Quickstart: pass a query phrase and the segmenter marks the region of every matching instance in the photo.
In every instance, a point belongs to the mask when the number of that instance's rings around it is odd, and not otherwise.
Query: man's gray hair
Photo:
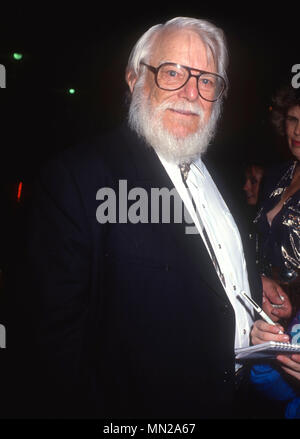
[[[206,20],[184,17],[176,17],[163,24],[159,24],[152,27],[142,35],[133,48],[129,57],[126,73],[138,77],[140,72],[140,61],[149,62],[152,45],[155,39],[154,37],[163,31],[174,28],[181,29],[190,29],[196,32],[206,46],[208,56],[212,55],[217,69],[217,73],[221,75],[225,80],[228,89],[228,80],[226,70],[228,63],[228,52],[225,37],[223,31],[212,23]]]

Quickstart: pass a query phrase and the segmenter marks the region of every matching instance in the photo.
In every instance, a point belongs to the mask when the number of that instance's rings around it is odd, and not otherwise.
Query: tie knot
[[[188,163],[182,163],[184,164],[180,164],[179,166],[183,180],[186,181],[190,168],[190,164]]]

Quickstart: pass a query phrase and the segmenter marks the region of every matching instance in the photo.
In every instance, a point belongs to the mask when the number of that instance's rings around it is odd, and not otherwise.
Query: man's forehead
[[[198,67],[203,69],[214,65],[212,56],[207,57],[207,49],[201,37],[192,29],[169,29],[171,30],[166,30],[158,34],[152,45],[151,58],[151,62],[156,66],[164,62],[175,62],[191,66],[196,68]]]

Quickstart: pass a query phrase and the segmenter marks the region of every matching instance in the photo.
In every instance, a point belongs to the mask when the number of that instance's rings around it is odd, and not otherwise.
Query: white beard
[[[178,164],[190,162],[205,153],[216,131],[216,126],[221,110],[221,105],[218,101],[214,104],[212,112],[208,122],[204,124],[203,121],[204,116],[203,109],[198,105],[184,101],[180,101],[176,103],[164,103],[158,106],[153,109],[149,101],[146,100],[143,93],[143,80],[136,83],[132,96],[129,111],[129,124],[132,129],[136,131],[138,135],[145,139],[147,144],[153,147],[155,151],[167,161]],[[176,110],[191,111],[200,117],[199,129],[195,133],[182,137],[177,136],[171,133],[163,126],[162,115],[167,108],[171,108]]]

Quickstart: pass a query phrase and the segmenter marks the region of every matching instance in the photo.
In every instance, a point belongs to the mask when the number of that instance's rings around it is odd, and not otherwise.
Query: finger
[[[252,340],[253,342],[253,344],[258,344],[267,342],[272,341],[283,343],[289,342],[289,336],[285,334],[277,334],[264,332],[260,332],[256,334],[253,334]]]
[[[292,358],[292,360],[298,363],[300,363],[300,354],[293,354],[291,358]]]
[[[291,304],[288,296],[281,286],[277,284],[276,286],[276,290],[278,295],[282,301],[281,303],[282,307],[281,307],[284,311],[285,313],[289,313],[291,310]],[[273,303],[276,305],[281,305],[276,302]]]
[[[300,380],[300,372],[297,372],[293,370],[286,367],[281,366],[283,367],[282,368],[285,372],[291,376],[295,377],[298,380]]]
[[[285,293],[281,293],[284,294],[286,297],[282,305],[283,306],[272,306],[272,309],[271,314],[279,318],[288,318],[291,316],[292,310],[292,306],[290,301],[288,297]]]
[[[251,332],[251,340],[253,344],[259,344],[264,343],[269,341],[288,342],[290,337],[286,334],[283,334],[283,327],[279,325],[271,325],[263,321],[256,321]],[[279,333],[281,330],[282,334]]]
[[[272,319],[275,322],[283,318],[289,318],[291,314],[292,308],[289,300],[288,299],[281,303],[282,304],[277,304],[271,303],[269,299],[266,296],[263,300],[263,309]]]
[[[284,302],[285,298],[285,294],[282,288],[273,280],[262,275],[263,293],[271,302],[272,302],[276,304],[280,304]]]
[[[284,298],[285,299],[283,294],[281,294],[281,290],[277,290],[277,288],[276,284],[269,281],[269,282],[264,284],[263,293],[263,297],[264,297],[273,303],[277,304],[281,304],[284,302]]]
[[[272,320],[274,315],[274,320],[275,318],[277,322],[280,319],[285,318],[289,318],[291,313],[291,309],[288,307],[284,306],[280,308],[273,308],[271,312],[272,318],[271,316]]]
[[[277,334],[281,331],[284,331],[284,328],[282,326],[278,324],[274,325],[268,323],[263,320],[260,319],[256,321],[255,322],[253,326],[253,331],[258,331],[267,332],[275,334]]]
[[[279,355],[275,358],[287,368],[296,372],[300,373],[300,363],[293,360],[291,356],[281,355]]]
[[[286,293],[282,287],[278,284],[276,284],[276,287],[277,293],[283,302],[287,297],[288,297]]]
[[[264,312],[275,322],[276,322],[281,318],[276,312],[277,309],[273,307],[270,301],[266,298],[265,302],[264,300],[263,308]],[[274,313],[275,310],[275,314]]]
[[[271,302],[268,296],[264,295],[263,296],[263,301],[262,299],[263,307],[267,306],[271,306],[273,302]],[[281,305],[284,303],[280,302],[280,306]]]
[[[280,305],[284,304],[285,300],[285,297],[279,292],[278,292],[276,288],[273,288],[266,293],[266,297],[270,302],[275,304]]]
[[[299,358],[299,355],[286,356],[282,355],[277,355],[277,359],[281,364],[282,369],[287,373],[292,376],[300,380],[300,362],[293,359],[294,356]]]

